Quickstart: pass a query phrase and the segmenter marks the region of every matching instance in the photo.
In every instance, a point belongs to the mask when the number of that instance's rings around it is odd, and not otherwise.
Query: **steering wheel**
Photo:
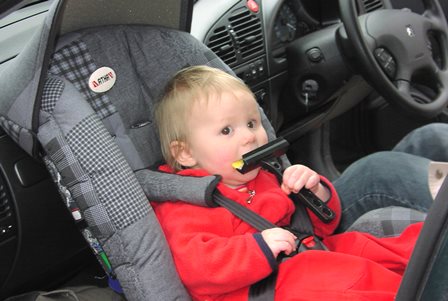
[[[442,9],[437,0],[423,0],[425,11],[421,14],[413,13],[408,9],[381,9],[358,17],[355,0],[339,0],[340,13],[347,37],[352,47],[352,52],[361,67],[361,73],[376,91],[391,103],[396,104],[411,114],[429,118],[441,113],[448,103],[448,25]]]

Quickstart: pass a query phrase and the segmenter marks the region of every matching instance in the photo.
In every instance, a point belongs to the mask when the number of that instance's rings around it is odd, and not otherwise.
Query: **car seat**
[[[60,187],[65,187],[69,198],[66,203],[72,204],[71,197],[75,200],[76,205],[69,205],[76,218],[83,217],[89,226],[90,231],[87,235],[96,237],[109,259],[128,299],[137,300],[156,298],[170,300],[188,297],[177,277],[165,240],[143,190],[133,172],[155,164],[161,159],[158,140],[151,117],[152,106],[169,78],[180,68],[194,64],[204,64],[215,66],[222,64],[210,51],[186,33],[163,28],[135,26],[114,26],[86,30],[66,35],[53,54],[43,92],[38,135],[39,140],[45,150],[48,166],[60,175]],[[146,178],[141,181],[152,185],[146,192],[151,198],[156,199],[153,187],[158,187],[165,200],[174,187],[182,190],[175,195],[192,195],[191,200],[205,200],[211,198],[194,195],[200,192],[199,186],[204,186],[203,194],[213,190],[207,188],[216,181],[214,177],[199,180],[198,185],[184,184],[180,178],[155,173],[146,169],[136,173]],[[87,85],[90,75],[101,66],[110,66],[114,70],[116,78],[115,86],[107,93],[94,94]],[[154,286],[150,285],[152,278],[164,279]],[[164,53],[163,59],[156,53]]]
[[[85,237],[111,277],[117,278],[128,300],[186,300],[190,299],[177,274],[166,241],[148,200],[158,200],[182,198],[202,206],[212,206],[212,192],[218,179],[213,176],[202,178],[185,178],[151,171],[146,167],[156,165],[162,158],[151,114],[154,103],[173,74],[185,66],[204,64],[233,73],[213,52],[186,32],[159,26],[137,25],[118,25],[89,28],[63,34],[53,46],[58,16],[64,7],[64,1],[55,1],[42,31],[36,38],[36,42],[18,57],[18,64],[28,65],[30,57],[36,61],[30,71],[31,75],[20,81],[18,88],[5,94],[7,101],[2,104],[1,125],[20,146],[32,155],[42,157],[55,180],[67,206],[80,226]],[[88,85],[95,79],[104,82],[116,82],[108,91],[96,93]],[[271,139],[276,135],[263,113],[263,122]],[[94,78],[90,78],[96,71],[101,72]],[[289,162],[283,157],[283,165]]]

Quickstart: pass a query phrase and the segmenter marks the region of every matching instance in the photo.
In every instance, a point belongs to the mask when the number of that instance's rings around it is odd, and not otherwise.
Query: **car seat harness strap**
[[[307,250],[326,250],[326,248],[321,241],[321,239],[314,234],[310,218],[307,214],[304,207],[299,205],[296,210],[293,216],[295,221],[301,220],[301,226],[310,225],[305,227],[312,229],[305,232],[300,231],[293,225],[287,227],[283,227],[297,236],[296,245],[296,251],[289,255],[282,255],[281,260],[282,260],[286,257],[290,257]],[[214,200],[216,204],[227,209],[235,215],[252,226],[260,232],[264,230],[274,228],[278,226],[246,207],[224,196],[218,190],[214,194]],[[298,218],[296,212],[298,212],[300,216]]]
[[[282,253],[277,257],[277,261],[281,262],[301,252],[309,250],[327,250],[320,238],[315,235],[312,223],[306,208],[308,208],[321,220],[326,223],[332,221],[335,217],[334,212],[321,200],[310,191],[306,189],[302,189],[298,194],[289,194],[295,205],[295,210],[291,218],[290,227],[283,227],[296,235],[296,250],[288,255]],[[280,183],[282,182],[282,167],[275,158],[284,154],[290,144],[283,138],[279,137],[265,145],[244,155],[242,160],[234,162],[233,167],[241,173],[245,173],[260,166],[274,174]],[[264,230],[277,227],[276,225],[250,209],[226,197],[216,190],[213,195],[214,202],[230,211],[236,216],[249,224],[260,232]],[[278,270],[274,268],[274,271],[267,277],[252,285],[249,290],[249,301],[269,301],[274,300],[276,279]]]
[[[303,205],[300,202],[296,207],[292,220],[296,224],[289,227],[283,227],[293,233],[297,236],[296,245],[296,250],[288,255],[282,253],[278,256],[277,261],[281,262],[301,252],[309,250],[328,250],[318,237],[314,235],[311,221]],[[227,209],[235,215],[252,226],[260,232],[264,230],[277,227],[276,225],[250,209],[226,197],[216,190],[213,196],[216,204]],[[277,274],[277,270],[274,270],[269,276],[259,281],[251,286],[249,292],[249,301],[269,301],[274,300],[275,286]],[[305,232],[300,232],[294,227],[297,226],[302,229],[309,229]]]

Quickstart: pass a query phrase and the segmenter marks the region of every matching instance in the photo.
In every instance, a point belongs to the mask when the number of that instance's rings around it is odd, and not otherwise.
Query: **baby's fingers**
[[[280,241],[281,247],[281,251],[288,255],[295,251],[295,244],[292,244],[286,241],[282,241],[281,243]]]
[[[303,166],[299,165],[295,165],[285,170],[285,172],[283,176],[283,179],[282,186],[290,192],[299,189],[301,189],[306,183],[307,178],[303,177],[307,170],[307,168]]]
[[[310,189],[314,187],[320,183],[320,177],[317,173],[313,172],[313,174],[311,174],[306,183],[304,186],[305,188]]]
[[[281,188],[285,193],[289,195],[292,191],[290,188],[283,183],[281,184]]]
[[[292,233],[286,230],[284,230],[284,235],[282,238],[283,241],[287,243],[289,247],[283,251],[287,252],[285,251],[291,252],[295,250],[296,246],[295,240],[298,238]]]

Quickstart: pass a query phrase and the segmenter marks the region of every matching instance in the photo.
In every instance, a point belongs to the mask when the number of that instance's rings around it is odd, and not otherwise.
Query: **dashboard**
[[[294,127],[299,135],[319,126],[325,121],[352,108],[365,98],[373,90],[359,78],[356,63],[350,61],[350,49],[340,43],[345,37],[340,17],[339,0],[200,0],[194,4],[191,32],[194,36],[203,42],[223,60],[242,79],[252,88],[258,100],[277,130],[288,130]],[[356,0],[358,16],[385,8],[407,9],[420,14],[425,10],[420,0]],[[251,5],[255,5],[257,10],[251,10]],[[321,114],[328,115],[323,120]],[[340,96],[348,95],[344,100]],[[445,9],[448,4],[442,3]],[[336,99],[339,105],[335,108]]]
[[[291,42],[295,39],[303,36],[319,28],[320,22],[305,9],[304,6],[295,1],[288,1],[281,6],[274,21],[274,36],[277,44],[282,44]]]
[[[264,110],[277,130],[293,127],[304,134],[319,123],[308,122],[321,113],[331,101],[331,96],[343,85],[342,81],[348,81],[351,75],[334,46],[334,38],[339,22],[338,0],[281,0],[277,1],[267,0],[198,0],[194,6],[191,31],[192,35],[202,41],[228,65],[242,79],[250,86]],[[385,4],[380,0],[371,0],[375,2],[371,9],[379,9]],[[328,70],[336,70],[338,80],[330,79]],[[255,4],[256,10],[251,9],[250,4]],[[362,11],[368,10],[362,5]],[[369,92],[363,91],[362,96]],[[332,28],[329,32],[326,28]]]

